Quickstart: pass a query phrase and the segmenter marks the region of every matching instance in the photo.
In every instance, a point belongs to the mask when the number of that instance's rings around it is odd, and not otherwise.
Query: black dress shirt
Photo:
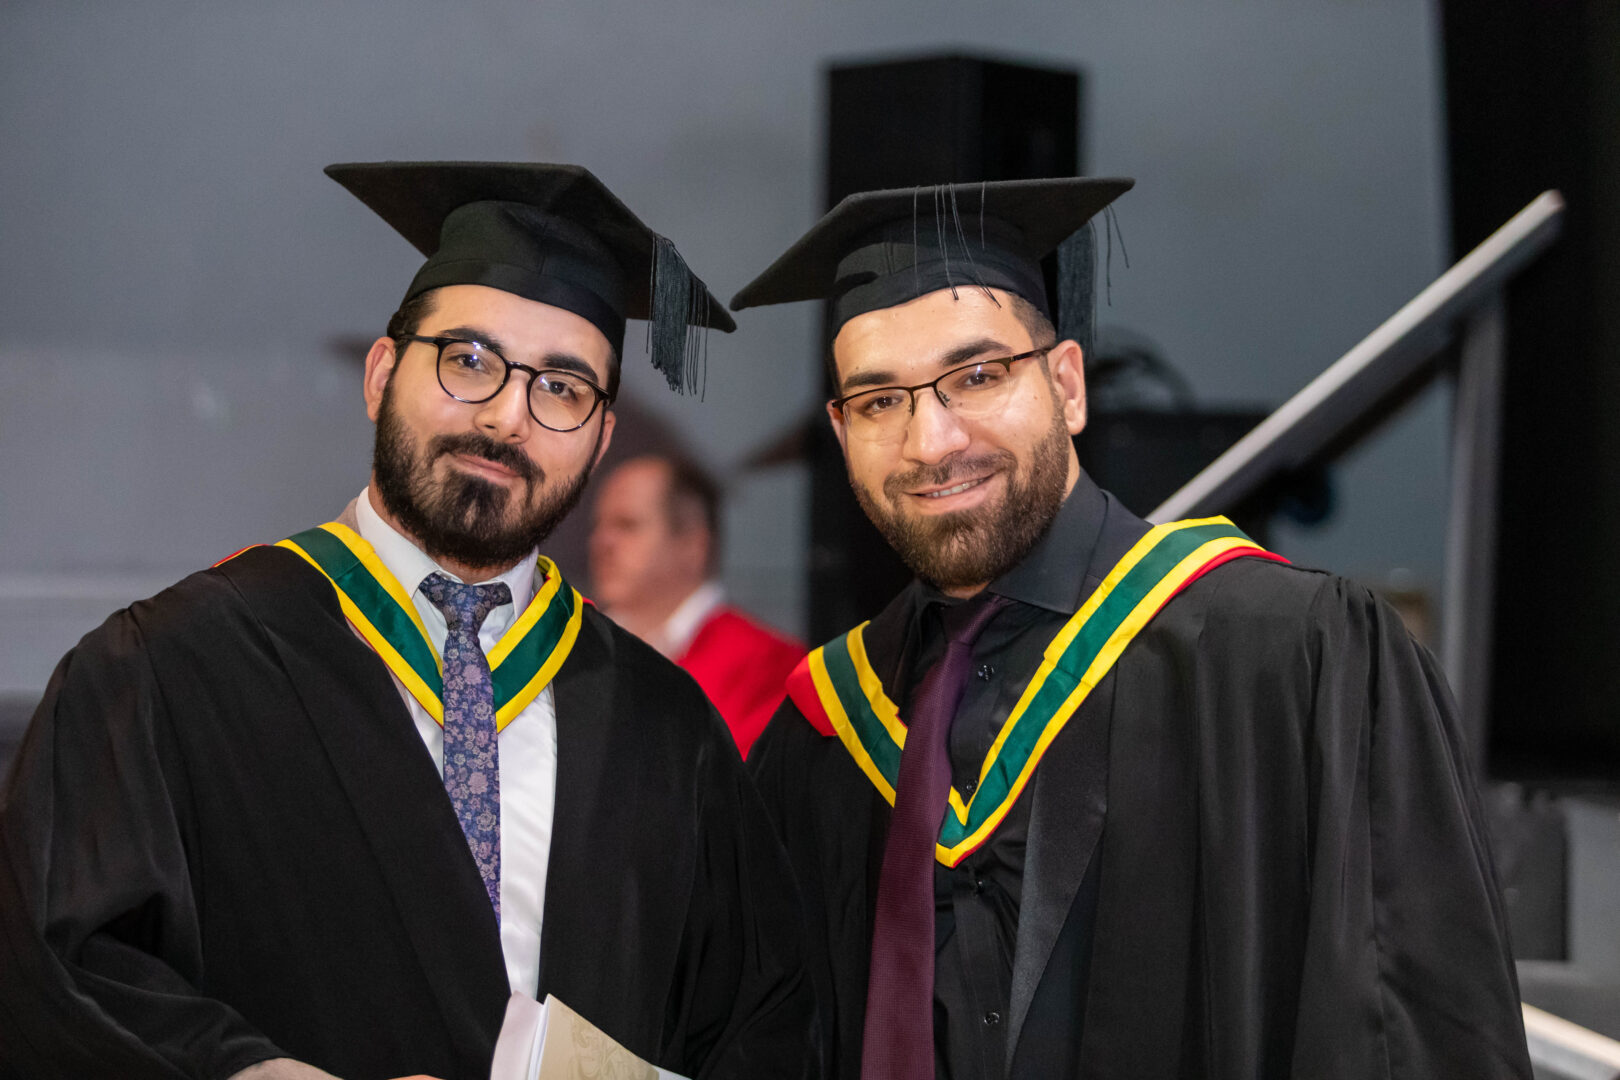
[[[942,1080],[989,1080],[1005,1073],[1007,1022],[1029,816],[1028,789],[985,843],[952,869],[935,863],[936,943],[934,1011],[936,1074]],[[948,737],[954,788],[967,800],[973,794],[985,757],[1043,658],[1044,650],[1099,582],[1087,579],[1086,570],[1106,512],[1105,497],[1083,478],[1060,508],[1047,532],[1019,564],[991,583],[988,590],[1012,601],[994,617],[973,646],[974,673],[969,679]],[[921,583],[911,615],[902,662],[907,700],[945,647],[940,610],[961,601]]]

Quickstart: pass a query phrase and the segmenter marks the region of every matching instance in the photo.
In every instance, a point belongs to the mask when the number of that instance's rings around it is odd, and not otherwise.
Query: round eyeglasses
[[[529,374],[527,404],[530,415],[541,426],[556,432],[572,432],[584,426],[600,404],[612,401],[607,391],[579,374],[555,369],[540,369],[508,360],[491,347],[472,340],[438,336],[403,335],[397,340],[430,344],[437,348],[437,377],[442,389],[453,399],[470,404],[483,404],[501,393],[515,369]]]
[[[1042,355],[1054,347],[1048,346],[1007,357],[982,360],[950,370],[933,380],[911,386],[888,386],[865,390],[832,400],[828,405],[841,411],[849,436],[869,441],[885,441],[902,437],[915,411],[917,392],[932,389],[943,407],[964,419],[982,419],[996,414],[1008,401],[1014,384],[1012,364]]]

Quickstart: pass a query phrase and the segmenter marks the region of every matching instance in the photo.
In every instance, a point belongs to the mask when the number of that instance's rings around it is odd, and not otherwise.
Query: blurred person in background
[[[749,761],[803,887],[811,957],[832,1073],[853,1080],[1053,1080],[1083,1077],[1344,1080],[1531,1077],[1502,900],[1452,701],[1437,663],[1368,590],[1333,574],[1286,565],[1221,518],[1149,526],[1083,473],[1071,439],[1087,422],[1082,346],[1053,328],[1084,325],[1086,273],[1065,242],[1132,184],[1127,180],[1064,178],[870,192],[849,196],[733,300],[732,308],[804,300],[830,300],[832,400],[826,408],[861,507],[917,576],[879,615],[810,653]],[[1057,296],[1049,296],[1040,259],[1058,248]]]
[[[718,577],[720,557],[720,493],[714,481],[693,463],[675,457],[643,456],[621,463],[599,483],[589,544],[589,569],[594,599],[610,618],[679,664],[695,678],[726,721],[744,758],[783,698],[786,678],[805,654],[805,648],[729,605]]]
[[[379,163],[330,167],[333,176],[428,256],[365,362],[362,396],[377,430],[370,483],[331,523],[241,553],[109,618],[58,665],[0,798],[0,1076],[372,1080],[406,1074],[485,1080],[510,996],[555,996],[640,1058],[690,1077],[801,1077],[813,1072],[812,1001],[803,977],[796,903],[785,859],[715,710],[679,669],[585,604],[536,547],[575,504],[611,436],[626,318],[650,319],[653,362],[675,386],[690,385],[698,328],[732,326],[673,248],[580,167],[481,163]]]

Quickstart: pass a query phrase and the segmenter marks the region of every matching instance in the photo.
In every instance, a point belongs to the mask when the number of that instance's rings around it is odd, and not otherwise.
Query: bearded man
[[[1530,1077],[1504,914],[1450,699],[1434,661],[1368,591],[1338,577],[1285,565],[1220,518],[1150,527],[1084,476],[1070,440],[1087,420],[1081,346],[1056,334],[1039,261],[1132,183],[1074,178],[865,193],[845,200],[732,301],[733,308],[823,297],[831,301],[833,399],[827,408],[861,506],[919,577],[874,619],[814,651],[789,681],[790,698],[755,745],[749,763],[802,883],[827,1058],[836,1077],[890,1080],[1021,1078],[1399,1078]]]
[[[364,400],[377,428],[371,483],[333,522],[242,553],[112,617],[61,662],[22,745],[0,811],[0,1073],[21,1077],[391,1077],[408,1073],[485,1080],[509,994],[554,995],[638,1056],[690,1077],[801,1076],[814,1065],[790,874],[723,725],[689,677],[586,605],[536,547],[573,506],[610,439],[625,318],[650,318],[654,361],[676,386],[688,380],[695,327],[732,327],[676,253],[584,170],[571,166],[435,164],[334,165],[329,172],[429,256],[365,363]]]

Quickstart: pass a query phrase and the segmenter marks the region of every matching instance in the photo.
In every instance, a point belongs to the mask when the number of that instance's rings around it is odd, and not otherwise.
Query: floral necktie
[[[422,582],[421,591],[446,618],[447,634],[443,651],[443,781],[499,922],[500,912],[500,833],[498,744],[491,671],[478,639],[482,623],[494,608],[513,602],[509,588],[504,583],[465,585],[433,572]]]

